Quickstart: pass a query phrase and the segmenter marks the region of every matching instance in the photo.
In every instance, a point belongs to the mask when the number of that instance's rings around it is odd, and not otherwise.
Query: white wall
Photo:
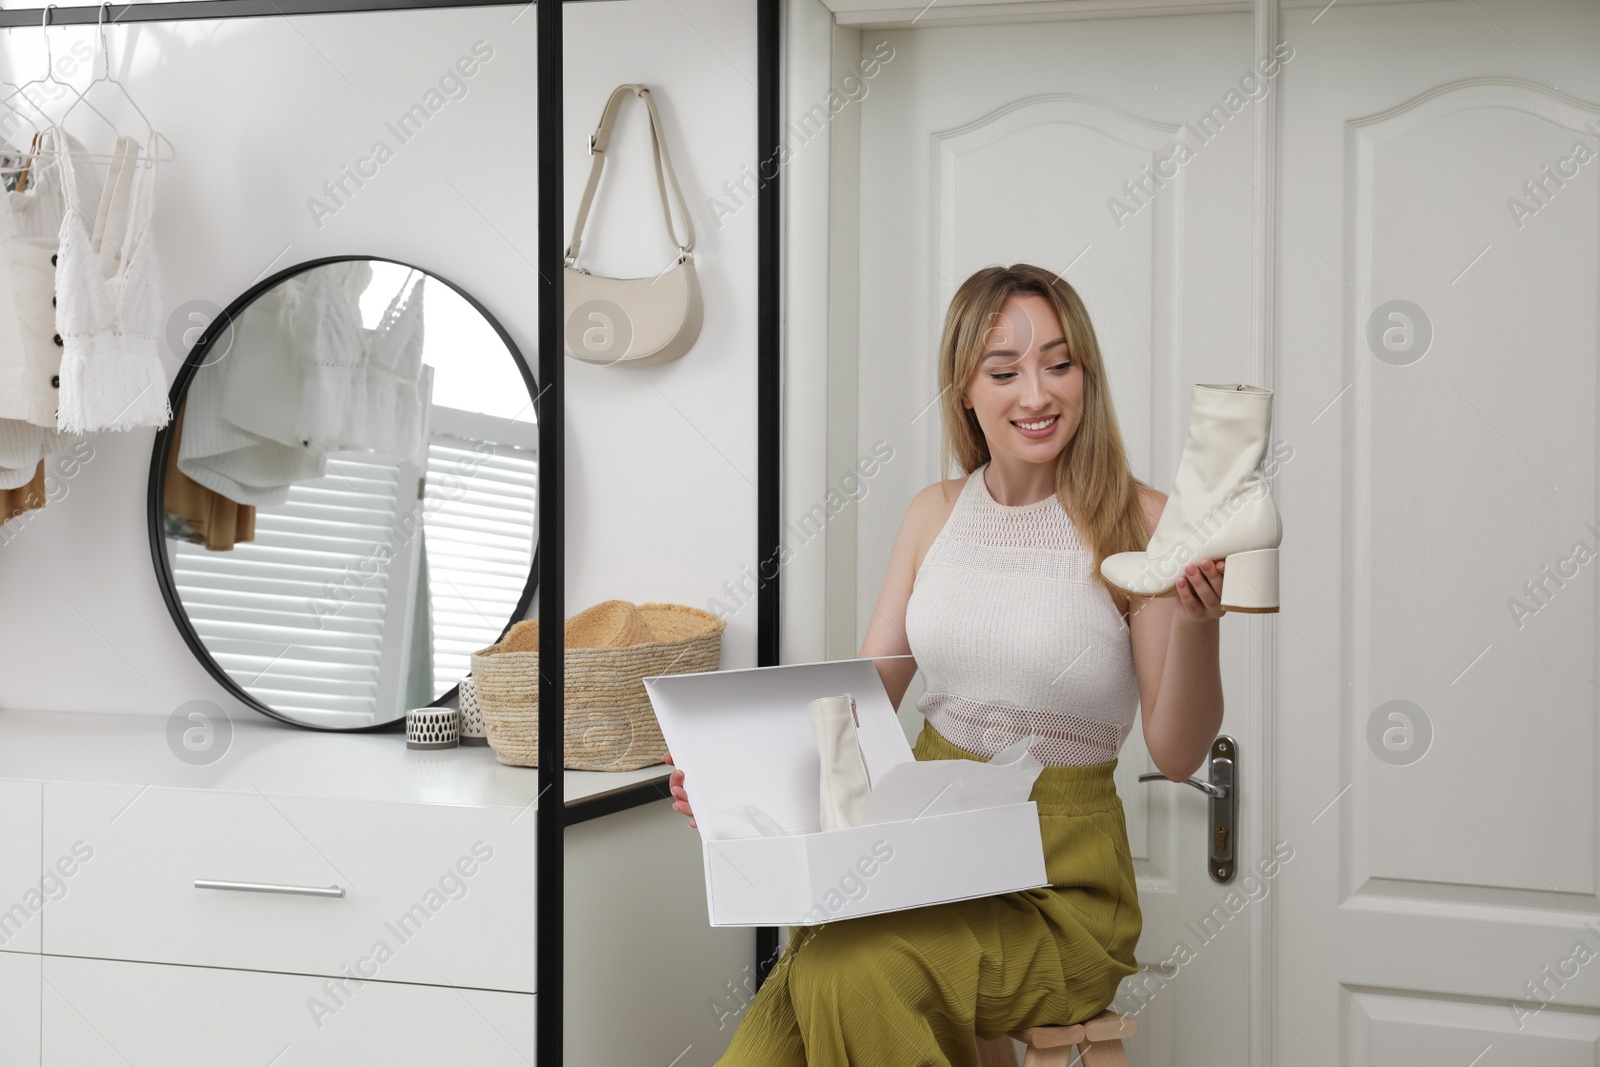
[[[223,306],[266,273],[322,255],[365,254],[411,262],[463,286],[500,320],[536,371],[535,18],[532,6],[115,27],[108,31],[114,70],[178,153],[158,176],[158,254],[164,305],[170,312],[195,299]],[[700,341],[685,357],[660,367],[622,370],[566,362],[567,615],[608,598],[681,602],[703,607],[756,562],[756,216],[753,200],[718,225],[706,204],[749,169],[756,158],[755,5],[715,0],[619,0],[566,5],[566,242],[589,166],[586,143],[610,89],[625,81],[651,85],[695,224],[696,260],[707,308]],[[187,650],[161,601],[149,555],[145,505],[153,430],[95,437],[93,458],[0,548],[0,708],[166,713],[187,700],[205,698],[238,709]],[[599,274],[654,275],[673,253],[660,217],[645,110],[632,98],[620,114],[580,262]],[[426,93],[479,40],[494,53],[413,139],[402,145],[385,127]],[[395,154],[333,214],[316,223],[307,201],[382,138]],[[0,75],[14,83],[37,76],[45,66],[40,29],[0,37]],[[727,619],[724,666],[755,665],[754,598]],[[95,40],[93,28],[63,27],[49,34],[58,60]],[[95,148],[109,143],[109,130],[79,108],[69,126]],[[117,105],[115,90],[101,85],[88,99],[105,111]],[[89,73],[81,63],[70,81],[83,85]],[[169,381],[182,353],[168,353]]]

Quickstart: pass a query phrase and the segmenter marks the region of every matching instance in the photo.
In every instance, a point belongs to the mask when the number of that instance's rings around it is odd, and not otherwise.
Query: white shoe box
[[[674,761],[681,770],[702,842],[711,926],[806,925],[1048,885],[1036,804],[1027,798],[1040,771],[1022,740],[986,763],[967,759],[916,761],[872,658],[650,677],[643,680]],[[810,700],[847,693],[855,697],[860,724],[859,737],[872,789],[866,825],[825,832],[820,830],[820,759],[811,727]]]

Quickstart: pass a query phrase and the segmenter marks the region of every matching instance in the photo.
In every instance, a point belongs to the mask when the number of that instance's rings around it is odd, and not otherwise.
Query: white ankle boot
[[[859,720],[853,696],[846,694],[813,700],[808,705],[820,758],[821,830],[828,831],[861,825],[870,789],[869,779],[858,737]]]
[[[1187,439],[1168,498],[1145,551],[1115,553],[1102,561],[1101,571],[1107,581],[1127,594],[1150,597],[1176,595],[1176,583],[1188,564],[1204,558],[1224,559],[1221,604],[1228,611],[1263,613],[1278,612],[1278,549],[1282,536],[1282,522],[1260,467],[1267,449],[1273,391],[1245,384],[1194,384]]]

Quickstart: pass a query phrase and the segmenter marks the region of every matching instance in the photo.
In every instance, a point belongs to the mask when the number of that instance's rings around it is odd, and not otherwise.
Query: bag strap
[[[590,136],[589,145],[593,163],[576,218],[571,241],[565,255],[565,266],[574,266],[581,243],[581,238],[604,163],[604,154],[620,104],[630,90],[646,102],[650,119],[656,171],[664,218],[669,235],[680,251],[679,262],[691,258],[695,237],[691,218],[674,173],[658,114],[649,89],[642,84],[624,83],[615,89],[608,100],[596,131]],[[679,241],[671,215],[666,187],[669,180],[687,231],[687,240]]]

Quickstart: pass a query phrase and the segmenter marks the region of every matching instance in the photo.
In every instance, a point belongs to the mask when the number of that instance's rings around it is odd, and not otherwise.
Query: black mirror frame
[[[404,714],[386,723],[345,729],[303,723],[282,714],[250,695],[216,662],[197,634],[177,594],[165,547],[164,492],[166,455],[172,438],[171,423],[157,431],[153,445],[147,497],[148,534],[153,563],[164,602],[186,644],[211,676],[244,705],[264,715],[301,728],[326,732],[359,733],[404,730]],[[528,362],[502,325],[477,299],[450,280],[424,268],[386,257],[365,255],[343,255],[314,259],[286,268],[251,286],[216,317],[188,352],[169,392],[169,403],[176,416],[191,381],[203,363],[216,337],[226,331],[211,332],[218,323],[228,324],[260,296],[286,279],[324,265],[362,260],[392,263],[418,271],[450,287],[484,317],[505,345],[521,373],[531,403],[536,403],[539,391]],[[528,579],[517,605],[499,637],[525,617],[539,582],[541,547],[536,538]],[[458,695],[459,684],[431,702],[429,706],[441,706]]]

